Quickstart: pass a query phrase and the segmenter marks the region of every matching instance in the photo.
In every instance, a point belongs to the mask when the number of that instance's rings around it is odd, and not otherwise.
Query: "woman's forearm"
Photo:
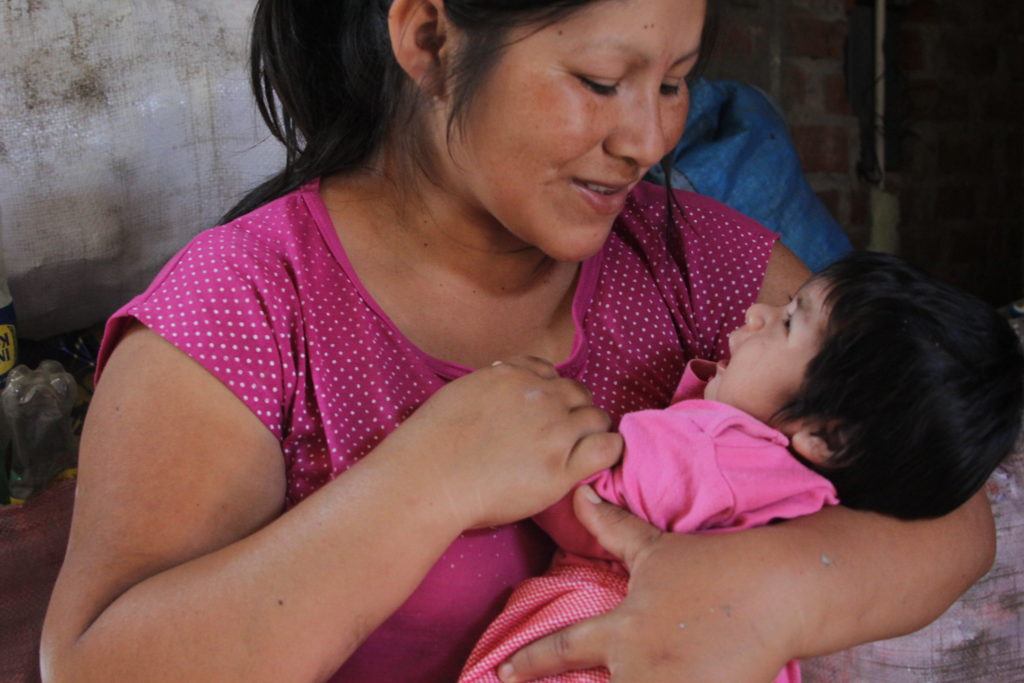
[[[362,640],[402,603],[461,529],[456,520],[421,488],[406,484],[415,480],[408,471],[396,471],[404,460],[391,453],[376,453],[282,517],[249,536],[219,550],[150,576],[119,595],[81,633],[69,633],[57,623],[44,646],[44,675],[47,680],[101,681],[218,680],[315,680],[329,676]],[[73,575],[62,578],[64,591],[79,583]]]
[[[899,636],[923,627],[938,617],[992,566],[995,549],[995,535],[990,507],[983,491],[959,509],[941,519],[907,522],[879,515],[834,508],[766,530],[779,537],[795,563],[789,565],[798,580],[790,587],[795,603],[801,606],[800,631],[796,655],[801,657],[821,655],[865,642]]]
[[[624,680],[731,681],[771,680],[790,658],[821,655],[866,641],[894,636],[919,628],[935,618],[990,566],[993,556],[993,524],[983,493],[949,517],[925,522],[901,522],[877,515],[833,507],[786,523],[729,534],[707,535],[665,534],[617,506],[590,502],[582,490],[574,496],[575,511],[589,532],[628,567],[631,576],[628,596],[611,612],[528,644],[507,661],[503,681],[523,681],[596,666],[606,666]]]

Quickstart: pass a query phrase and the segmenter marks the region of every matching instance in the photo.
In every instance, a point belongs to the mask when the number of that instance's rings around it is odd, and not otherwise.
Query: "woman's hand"
[[[739,561],[732,542],[736,535],[698,536],[663,533],[622,509],[603,502],[590,502],[599,499],[590,487],[580,487],[573,500],[578,518],[604,547],[625,562],[631,574],[628,597],[612,612],[580,623],[524,647],[498,670],[504,683],[526,681],[563,672],[601,666],[610,669],[614,683],[725,681],[772,681],[796,649],[788,634],[799,633],[798,615],[781,607],[787,604],[786,594],[772,586],[773,574],[758,552],[759,542],[747,543],[748,553]],[[744,533],[747,537],[765,530]]]
[[[593,406],[590,392],[577,382],[559,377],[550,362],[530,357],[519,357],[482,369],[454,381],[428,400],[386,440],[392,445],[401,440],[404,451],[413,454],[415,465],[428,468],[427,476],[440,498],[448,503],[462,528],[493,526],[525,518],[555,503],[582,479],[615,463],[621,455],[622,443],[620,435],[607,432],[611,422],[605,412]]]

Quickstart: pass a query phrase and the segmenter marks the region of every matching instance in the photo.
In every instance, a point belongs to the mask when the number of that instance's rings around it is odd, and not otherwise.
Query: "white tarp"
[[[246,67],[248,31],[254,0],[4,0],[0,5],[0,246],[15,300],[20,333],[32,339],[95,324],[145,286],[160,266],[195,233],[209,226],[247,190],[275,170],[284,160],[280,145],[266,133],[250,96]]]

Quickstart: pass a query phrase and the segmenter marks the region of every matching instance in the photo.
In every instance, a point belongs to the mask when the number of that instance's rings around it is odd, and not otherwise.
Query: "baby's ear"
[[[801,420],[798,424],[796,430],[791,437],[791,444],[793,449],[808,461],[818,465],[825,465],[834,453],[823,436],[823,425],[817,421]]]

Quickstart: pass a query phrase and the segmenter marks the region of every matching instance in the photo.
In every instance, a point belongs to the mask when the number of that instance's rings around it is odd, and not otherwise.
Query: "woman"
[[[47,680],[299,680],[434,681],[455,678],[472,643],[518,580],[542,570],[551,548],[525,518],[554,503],[580,479],[616,461],[621,444],[607,429],[622,412],[666,402],[687,356],[723,354],[725,336],[754,298],[777,303],[805,279],[806,271],[766,231],[710,201],[686,196],[678,207],[638,179],[677,141],[687,109],[686,80],[700,57],[703,0],[515,2],[416,0],[320,3],[260,0],[254,26],[254,80],[264,116],[289,149],[289,167],[236,206],[227,225],[201,235],[163,270],[149,290],[116,315],[108,329],[103,374],[83,437],[78,495],[68,554],[45,624],[42,661]],[[989,566],[994,548],[990,512],[981,498],[941,521],[907,524],[841,510],[722,539],[660,536],[618,509],[576,501],[580,517],[631,568],[631,595],[616,612],[520,651],[503,674],[510,681],[603,664],[621,681],[769,679],[784,661],[910,630],[935,617]],[[936,561],[952,537],[962,552]]]

